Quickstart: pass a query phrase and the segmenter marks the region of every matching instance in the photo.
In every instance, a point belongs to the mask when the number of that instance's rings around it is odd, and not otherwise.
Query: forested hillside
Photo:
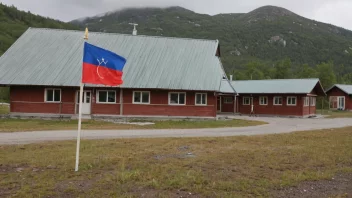
[[[56,20],[35,15],[29,12],[19,11],[16,7],[12,6],[9,7],[0,3],[0,55],[6,51],[24,32],[29,27],[41,27],[45,28],[66,29],[76,29],[78,28],[74,25],[66,23]]]
[[[226,14],[221,14],[213,16],[197,13],[180,7],[127,9],[65,23],[18,10],[14,7],[5,6],[0,3],[0,54],[6,51],[23,32],[29,27],[39,27],[73,29],[84,29],[87,25],[91,31],[124,33],[131,34],[133,27],[128,23],[138,23],[138,34],[147,35],[211,39],[219,39],[221,48],[221,58],[228,75],[233,74],[235,79],[265,79],[288,78],[320,78],[325,88],[335,83],[352,83],[352,32],[346,29],[304,18],[288,10],[272,6],[265,6],[248,13]],[[0,101],[5,99],[1,96],[8,95],[1,88],[0,93]]]
[[[337,81],[344,83],[352,83],[352,32],[339,27],[307,19],[285,9],[272,6],[265,6],[245,14],[221,14],[213,16],[196,13],[180,7],[174,7],[163,9],[157,8],[129,9],[107,13],[103,15],[73,21],[71,22],[84,28],[87,24],[91,31],[126,33],[131,35],[132,27],[129,23],[138,23],[138,33],[145,35],[197,38],[208,39],[219,39],[223,64],[228,74],[235,74],[235,79],[289,78],[320,77],[325,74],[322,68],[332,71],[329,82],[323,82],[326,87]]]
[[[77,29],[77,26],[52,19],[47,18],[32,14],[29,12],[19,11],[16,7],[12,6],[7,6],[0,3],[0,56],[24,33],[27,29],[29,27],[56,28],[54,29]],[[4,100],[8,100],[8,89],[0,88],[0,102]]]

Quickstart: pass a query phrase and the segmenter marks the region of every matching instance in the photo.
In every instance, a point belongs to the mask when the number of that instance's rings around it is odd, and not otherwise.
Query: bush
[[[7,87],[0,87],[0,103],[3,102],[9,102],[9,88]]]

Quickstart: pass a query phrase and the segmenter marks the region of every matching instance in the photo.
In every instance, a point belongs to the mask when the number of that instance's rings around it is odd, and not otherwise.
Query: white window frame
[[[261,106],[265,106],[268,105],[268,97],[266,96],[260,96],[259,99],[259,103]],[[262,103],[262,99],[261,101],[262,98],[266,98],[266,104]]]
[[[96,100],[95,100],[97,104],[117,104],[117,102],[116,91],[114,90],[97,90],[96,93]],[[115,102],[107,102],[109,101],[105,102],[100,102],[99,100],[99,96],[100,92],[107,92],[106,95],[107,93],[107,101],[108,99],[108,92],[112,92],[116,93],[114,94],[115,96]]]
[[[251,105],[251,97],[243,97],[242,100],[242,104],[244,105]],[[250,103],[246,104],[245,102],[247,98],[249,102]]]
[[[310,97],[306,96],[308,97],[303,97],[303,102],[304,100],[303,105],[305,107],[310,106]]]
[[[224,97],[224,104],[233,104],[233,97],[228,97]],[[230,98],[231,100],[231,102],[227,101],[228,100],[225,100]]]
[[[297,106],[297,96],[288,96],[286,100],[286,105],[289,106]],[[290,104],[288,103],[289,99],[290,98],[295,98],[295,104]]]
[[[168,103],[169,105],[178,106],[185,106],[187,102],[186,100],[187,96],[186,92],[169,92]],[[178,94],[178,102],[180,101],[179,98],[180,98],[180,94],[184,94],[185,96],[184,100],[185,104],[178,104],[180,103],[176,104],[172,104],[171,101],[171,94]]]
[[[310,97],[310,106],[315,107],[316,105],[316,97]]]
[[[44,99],[45,102],[48,103],[61,103],[62,97],[62,90],[59,88],[45,88]],[[49,90],[53,90],[53,101],[47,101],[47,91]],[[59,90],[60,92],[60,101],[54,101],[55,97],[55,90]]]
[[[283,97],[281,96],[274,96],[273,101],[273,105],[276,106],[282,106],[283,104]],[[275,103],[277,98],[280,98],[281,100],[281,104],[277,104]]]
[[[133,95],[132,102],[134,104],[150,104],[150,100],[151,96],[150,95],[150,91],[133,91]],[[140,102],[136,102],[134,101],[135,97],[135,93],[137,93],[137,92],[141,94],[141,97],[140,100],[141,98]],[[148,93],[148,98],[149,96],[148,100],[148,103],[142,101],[142,97],[143,93]]]
[[[207,104],[207,93],[196,93],[195,96],[195,105],[200,106],[206,106]],[[197,104],[197,95],[201,95],[201,102],[203,98],[205,95],[205,104]]]

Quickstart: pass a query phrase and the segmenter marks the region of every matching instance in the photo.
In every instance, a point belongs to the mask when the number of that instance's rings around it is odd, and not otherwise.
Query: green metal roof
[[[307,94],[312,92],[312,91],[318,84],[323,92],[324,92],[319,80],[320,79],[276,79],[274,80],[254,80],[236,81],[232,81],[231,84],[238,94],[274,94],[278,93],[287,94]]]
[[[235,94],[236,92],[232,86],[229,80],[227,79],[223,79],[221,82],[220,93],[222,93]]]
[[[339,88],[341,90],[347,94],[350,95],[352,95],[352,85],[351,85],[335,84],[335,85],[331,87],[331,88],[326,91],[327,92],[328,92],[335,87]]]
[[[167,89],[219,91],[224,72],[219,57],[216,56],[216,51],[218,47],[218,41],[214,40],[189,39],[145,36],[136,36],[119,34],[99,33],[90,32],[88,42],[92,44],[112,51],[126,58],[127,63],[124,69],[124,73],[123,77],[124,83],[121,87],[128,88],[146,88]],[[63,30],[30,28],[20,37],[0,59],[0,85],[35,85],[58,86],[79,86],[81,75],[84,38],[84,31],[79,31]]]

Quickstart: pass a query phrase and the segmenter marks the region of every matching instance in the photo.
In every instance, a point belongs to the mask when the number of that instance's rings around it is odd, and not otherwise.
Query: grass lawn
[[[80,172],[73,172],[75,160],[75,141],[69,141],[18,146],[0,146],[0,196],[27,197],[179,197],[271,197],[271,193],[276,189],[297,185],[303,181],[330,179],[337,173],[343,173],[352,172],[352,128],[347,128],[262,136],[214,138],[169,138],[147,139],[85,140],[81,144]]]
[[[0,103],[0,115],[3,114],[8,114],[9,112],[9,106],[5,105],[1,105]]]
[[[200,121],[163,121],[153,122],[156,124],[152,125],[142,126],[126,124],[117,124],[109,122],[89,120],[85,120],[87,121],[82,121],[82,128],[85,129],[145,129],[181,129],[204,128],[236,127],[252,126],[266,124],[265,122],[256,121],[240,120],[222,120],[214,121],[216,120]],[[78,120],[48,120],[26,119],[0,119],[0,132],[32,131],[51,130],[77,130]]]
[[[328,119],[329,118],[352,118],[352,112],[350,111],[332,111],[324,110],[323,113],[323,115],[326,115]],[[317,112],[319,112],[318,110]]]

